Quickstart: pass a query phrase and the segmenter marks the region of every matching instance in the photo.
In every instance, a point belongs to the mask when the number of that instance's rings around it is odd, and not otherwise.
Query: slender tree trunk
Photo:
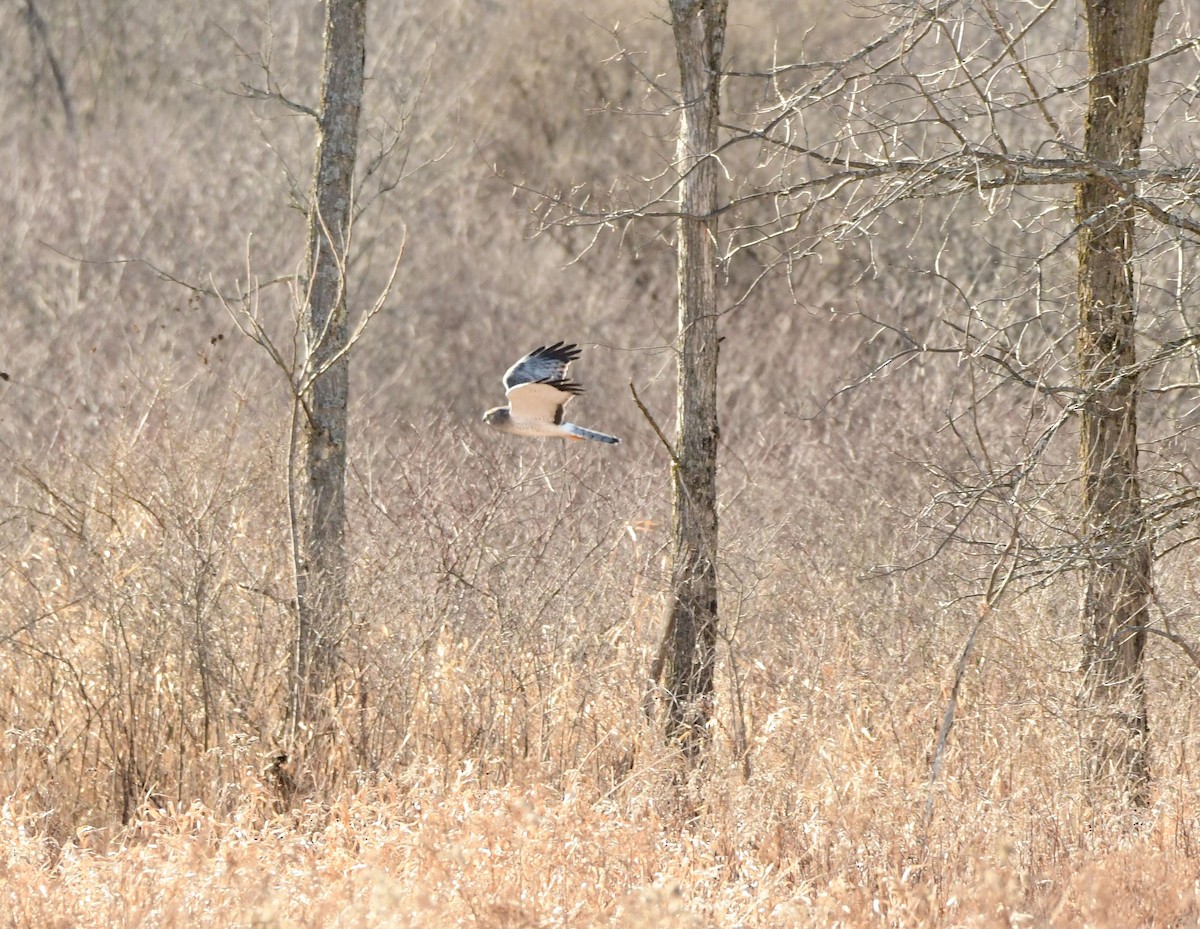
[[[298,625],[290,699],[293,725],[311,726],[321,719],[334,678],[340,645],[348,620],[345,552],[345,483],[349,366],[347,354],[346,257],[350,233],[359,117],[364,80],[366,0],[327,0],[323,76],[317,151],[309,215],[308,280],[304,318],[307,358],[304,373],[313,379],[302,395],[301,446],[305,471],[297,486],[298,559],[297,582]]]
[[[717,570],[718,528],[716,485],[718,430],[717,393],[718,354],[717,251],[718,163],[712,153],[717,149],[721,62],[728,0],[671,0],[674,36],[681,79],[682,104],[677,155],[681,175],[677,251],[679,334],[676,462],[673,471],[672,575],[669,619],[659,671],[669,698],[668,734],[679,741],[689,755],[696,756],[704,746],[711,709],[718,619]]]
[[[1134,370],[1136,322],[1133,264],[1135,215],[1122,190],[1101,176],[1079,184],[1076,207],[1079,228],[1079,323],[1077,341],[1080,385],[1089,397],[1080,420],[1083,527],[1088,552],[1083,607],[1083,702],[1086,776],[1093,784],[1109,783],[1136,804],[1149,800],[1148,723],[1142,658],[1146,640],[1145,626],[1152,585],[1152,554],[1147,539],[1138,478],[1137,405],[1141,385]],[[1091,83],[1085,132],[1087,160],[1099,165],[1135,167],[1140,161],[1149,65],[1135,63],[1149,56],[1160,0],[1086,0]]]

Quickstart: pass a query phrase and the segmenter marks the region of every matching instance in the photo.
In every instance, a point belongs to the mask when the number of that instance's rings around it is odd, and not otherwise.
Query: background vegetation
[[[963,546],[940,551],[933,498],[973,463],[974,446],[946,424],[969,398],[989,454],[1025,449],[1045,412],[1020,392],[983,392],[962,355],[914,355],[846,392],[914,336],[935,338],[961,308],[960,280],[996,323],[1033,318],[1047,368],[1068,363],[1072,268],[1050,220],[1071,210],[1070,187],[1023,194],[1004,212],[981,197],[894,204],[865,236],[815,235],[797,259],[780,265],[770,243],[748,244],[728,262],[722,357],[722,643],[715,756],[701,779],[681,786],[642,697],[662,628],[669,490],[665,454],[628,395],[630,380],[663,423],[673,406],[674,271],[668,218],[609,228],[546,224],[546,192],[616,208],[645,198],[673,157],[675,116],[654,84],[672,72],[670,34],[654,4],[609,0],[587,6],[462,0],[372,10],[352,301],[367,306],[383,291],[400,242],[407,241],[397,280],[353,358],[350,489],[353,617],[336,747],[310,796],[293,796],[278,751],[292,615],[284,476],[289,398],[279,371],[236,327],[221,299],[262,281],[260,316],[281,345],[296,338],[294,275],[303,259],[312,126],[278,97],[313,105],[319,69],[321,9],[311,4],[94,3],[5,5],[0,196],[9,234],[0,267],[8,301],[0,326],[0,725],[0,867],[4,919],[13,926],[302,925],[1195,925],[1198,669],[1172,640],[1156,636],[1149,657],[1154,805],[1140,814],[1097,807],[1080,789],[1078,583],[1069,572],[1015,586],[987,616],[967,674],[942,779],[930,786],[930,757],[960,650],[978,617],[989,564]],[[561,338],[585,344],[579,420],[624,437],[618,450],[511,441],[480,433],[477,417],[499,397],[499,373],[524,350]],[[734,69],[850,55],[881,28],[873,14],[838,4],[734,1],[727,58]],[[1165,488],[1195,485],[1194,392],[1149,396],[1144,462]],[[1156,621],[1182,641],[1195,641],[1196,558],[1185,519],[1160,542]],[[1195,71],[1174,60],[1155,73],[1154,145],[1194,152]],[[1146,290],[1169,340],[1195,309],[1189,250],[1150,245]],[[1084,73],[1078,10],[1069,2],[1045,16],[1038,41],[1064,86]],[[748,154],[729,169],[747,185],[773,183],[775,167]],[[805,115],[811,138],[832,138],[842,116],[833,104]],[[761,91],[730,82],[729,120],[762,104]],[[1173,37],[1197,34],[1186,3],[1162,12]],[[1069,428],[1045,454],[1046,467],[1071,469]],[[1051,479],[1045,501],[1070,500],[1071,485]]]

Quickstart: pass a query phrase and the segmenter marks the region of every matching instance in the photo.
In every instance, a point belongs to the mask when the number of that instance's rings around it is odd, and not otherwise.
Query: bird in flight
[[[576,345],[558,342],[552,345],[538,347],[509,368],[503,379],[509,405],[488,410],[482,420],[499,431],[517,435],[536,437],[555,437],[580,440],[586,439],[611,444],[619,443],[619,438],[563,421],[564,406],[575,396],[583,392],[581,385],[566,378],[567,367],[582,354]]]

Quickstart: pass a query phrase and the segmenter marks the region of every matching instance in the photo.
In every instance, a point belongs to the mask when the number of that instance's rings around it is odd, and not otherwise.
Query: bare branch
[[[233,95],[256,101],[266,101],[278,103],[289,109],[316,120],[320,118],[316,110],[309,106],[290,99],[276,86],[265,88],[258,87],[242,82],[241,87],[241,93],[234,93]]]
[[[935,804],[935,789],[943,767],[945,751],[955,718],[959,692],[978,634],[987,618],[1003,596],[1013,578],[1021,543],[1018,522],[1014,522],[1008,545],[993,566],[977,618],[959,656],[951,689],[935,745],[930,770],[929,793],[926,801],[925,816],[926,827],[931,822]],[[1008,569],[1001,581],[999,574],[1007,561]]]
[[[629,386],[635,403],[642,414],[651,426],[676,467],[678,467],[679,463],[674,449],[665,436],[657,422],[641,400],[632,381],[630,381]]]

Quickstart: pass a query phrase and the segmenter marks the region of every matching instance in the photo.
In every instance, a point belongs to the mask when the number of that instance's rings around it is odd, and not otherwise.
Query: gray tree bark
[[[1080,184],[1077,191],[1079,320],[1077,346],[1080,385],[1088,398],[1080,419],[1083,530],[1088,553],[1083,604],[1083,690],[1085,773],[1092,784],[1109,783],[1134,803],[1147,803],[1150,774],[1147,754],[1148,725],[1143,662],[1152,580],[1152,554],[1147,538],[1138,474],[1137,409],[1140,387],[1135,369],[1136,314],[1133,267],[1136,214],[1124,191],[1098,175]],[[1086,0],[1091,81],[1085,129],[1085,155],[1094,164],[1136,168],[1140,161],[1149,68],[1144,62],[1150,52],[1160,0]]]
[[[728,0],[671,0],[672,23],[681,82],[681,112],[677,151],[680,217],[677,230],[678,340],[677,434],[673,475],[672,568],[668,625],[657,671],[668,696],[667,731],[690,756],[699,753],[707,739],[707,722],[710,717],[718,623],[717,563],[718,529],[716,477],[718,436],[717,383],[718,366],[717,247],[718,163],[713,154],[717,148],[721,66]]]
[[[300,398],[303,410],[300,426],[304,473],[296,488],[298,622],[290,698],[293,725],[314,726],[325,711],[348,618],[345,551],[345,481],[349,374],[346,290],[347,248],[350,234],[359,119],[364,80],[366,0],[327,0],[323,74],[316,159],[309,209],[308,274],[304,322],[306,349],[305,376],[310,382]]]

